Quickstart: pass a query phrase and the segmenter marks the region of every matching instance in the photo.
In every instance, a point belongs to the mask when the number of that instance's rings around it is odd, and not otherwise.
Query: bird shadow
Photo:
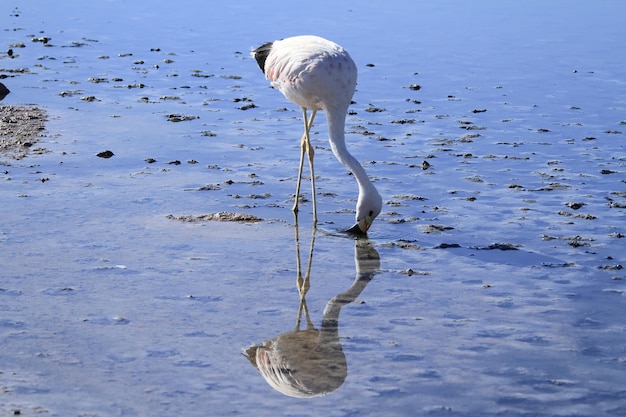
[[[381,267],[379,254],[368,239],[364,238],[354,240],[355,249],[354,253],[356,274],[355,279],[349,288],[330,299],[324,308],[320,329],[316,328],[310,316],[305,297],[311,286],[310,277],[317,228],[312,229],[306,265],[301,262],[301,249],[298,223],[295,222],[296,282],[299,298],[299,303],[294,330],[286,332],[245,349],[243,354],[260,373],[269,385],[277,391],[290,397],[305,398],[320,396],[333,392],[343,384],[347,375],[347,362],[339,336],[339,316],[342,307],[353,302],[362,292]]]

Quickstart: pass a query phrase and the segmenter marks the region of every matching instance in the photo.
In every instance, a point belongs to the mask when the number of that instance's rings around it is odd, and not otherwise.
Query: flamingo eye
[[[371,210],[370,209],[369,214],[370,217],[373,216],[373,211]]]

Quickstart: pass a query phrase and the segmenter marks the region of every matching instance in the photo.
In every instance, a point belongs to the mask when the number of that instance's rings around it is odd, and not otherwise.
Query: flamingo
[[[317,225],[317,213],[314,166],[314,149],[310,139],[310,132],[316,113],[322,109],[326,115],[331,148],[336,158],[349,169],[357,181],[359,192],[356,208],[356,223],[347,231],[359,235],[365,235],[382,208],[382,198],[368,177],[363,167],[350,153],[346,148],[344,131],[346,114],[355,90],[357,77],[356,65],[346,50],[336,43],[317,36],[305,35],[291,37],[263,44],[252,51],[252,55],[273,87],[277,89],[289,100],[301,108],[303,117],[304,131],[301,140],[301,151],[295,198],[292,210],[297,215],[305,152],[308,157],[311,179],[313,206],[313,225]]]

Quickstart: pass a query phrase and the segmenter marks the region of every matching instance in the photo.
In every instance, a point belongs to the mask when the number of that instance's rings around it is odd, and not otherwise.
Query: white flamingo
[[[358,183],[359,193],[356,209],[356,224],[347,231],[357,234],[366,234],[375,218],[379,215],[382,208],[382,198],[368,177],[363,167],[348,151],[345,144],[345,120],[348,107],[354,94],[357,77],[356,65],[346,50],[335,43],[316,36],[296,36],[264,44],[253,50],[252,54],[272,86],[276,88],[290,101],[301,107],[304,121],[304,133],[301,140],[301,154],[294,206],[292,210],[297,214],[299,194],[305,152],[308,156],[311,178],[313,202],[313,224],[317,224],[315,177],[313,164],[314,150],[310,140],[310,130],[317,111],[324,110],[327,120],[330,144],[335,157],[350,170]],[[310,119],[307,113],[311,110]]]

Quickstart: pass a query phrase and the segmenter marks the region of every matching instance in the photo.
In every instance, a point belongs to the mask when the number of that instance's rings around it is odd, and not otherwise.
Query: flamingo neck
[[[368,177],[364,169],[357,159],[352,156],[347,149],[345,143],[345,121],[346,109],[336,110],[325,110],[326,114],[329,134],[329,140],[333,153],[338,160],[352,172],[358,184],[359,190],[359,197],[372,192],[377,193],[376,189]]]

